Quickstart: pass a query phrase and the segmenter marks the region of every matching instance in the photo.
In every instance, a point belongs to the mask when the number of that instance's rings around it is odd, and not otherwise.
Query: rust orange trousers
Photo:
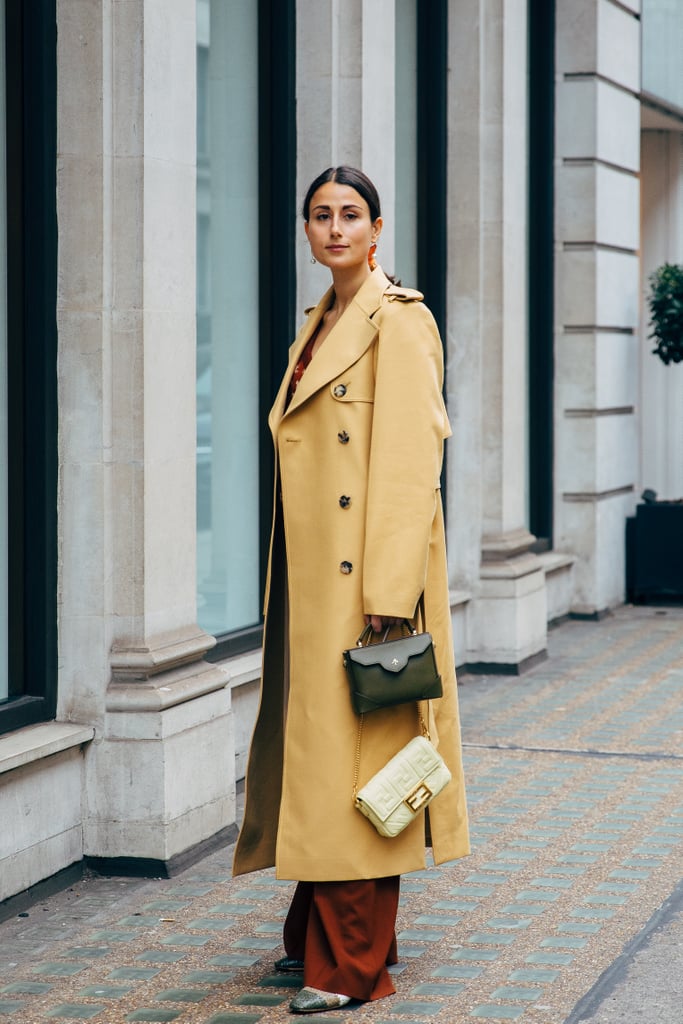
[[[304,985],[366,1001],[380,998],[396,992],[386,966],[397,963],[397,949],[395,927],[399,896],[400,875],[377,879],[330,882],[298,882],[285,923],[283,935],[286,955],[304,961]]]

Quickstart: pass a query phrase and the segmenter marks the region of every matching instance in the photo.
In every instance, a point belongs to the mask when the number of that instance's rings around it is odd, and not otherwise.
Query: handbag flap
[[[411,657],[423,655],[432,643],[432,638],[428,632],[404,637],[398,639],[349,649],[345,654],[351,661],[366,667],[379,664],[385,671],[397,673],[403,670]]]

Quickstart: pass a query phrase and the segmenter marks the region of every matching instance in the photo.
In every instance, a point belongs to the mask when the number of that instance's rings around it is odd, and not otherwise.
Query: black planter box
[[[656,502],[637,505],[635,516],[626,520],[626,579],[627,599],[633,603],[661,602],[683,600],[683,502]]]

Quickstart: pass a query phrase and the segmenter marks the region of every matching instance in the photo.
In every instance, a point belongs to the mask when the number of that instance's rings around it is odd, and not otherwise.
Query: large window
[[[261,605],[271,513],[272,445],[265,422],[296,326],[294,240],[296,224],[295,49],[295,0],[197,0],[197,449],[198,619],[201,626],[220,639],[212,658],[259,645],[261,638]],[[396,0],[396,99],[398,111],[396,143],[396,269],[406,284],[422,288],[442,330],[446,322],[446,160],[447,0],[435,0],[424,14],[416,0]]]
[[[0,225],[0,477],[0,733],[54,716],[56,699],[57,643],[56,570],[57,432],[56,421],[56,265],[57,243],[55,187],[56,163],[56,27],[55,0],[36,0],[30,6],[19,0],[4,0],[1,21],[5,38],[0,48],[4,136],[0,154],[0,191],[3,198]]]
[[[199,623],[209,632],[216,635],[258,623],[259,619],[259,328],[258,233],[259,213],[258,166],[258,5],[201,0],[198,6],[198,262],[197,271],[198,527]]]
[[[260,641],[261,607],[270,498],[272,458],[264,419],[274,392],[274,367],[280,372],[292,332],[294,189],[293,122],[294,0],[272,0],[246,4],[237,0],[197,0],[197,467],[198,621],[204,629],[222,639],[218,654],[256,646]]]

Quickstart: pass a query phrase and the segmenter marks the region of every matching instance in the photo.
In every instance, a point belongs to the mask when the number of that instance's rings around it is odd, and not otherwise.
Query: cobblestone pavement
[[[680,882],[683,845],[683,609],[625,608],[599,623],[570,621],[549,633],[549,659],[524,677],[462,677],[461,708],[474,850],[470,858],[404,877],[399,915],[399,963],[395,969],[395,997],[311,1017],[320,1024],[457,1024],[468,1021],[519,1021],[523,1024],[563,1024],[579,1001],[643,930]],[[272,973],[272,961],[282,954],[281,928],[293,887],[267,872],[230,879],[231,850],[225,849],[169,881],[88,878],[0,925],[0,1021],[36,1024],[50,1019],[107,1021],[178,1021],[184,1024],[268,1024],[292,1019],[287,1004],[301,980]]]

